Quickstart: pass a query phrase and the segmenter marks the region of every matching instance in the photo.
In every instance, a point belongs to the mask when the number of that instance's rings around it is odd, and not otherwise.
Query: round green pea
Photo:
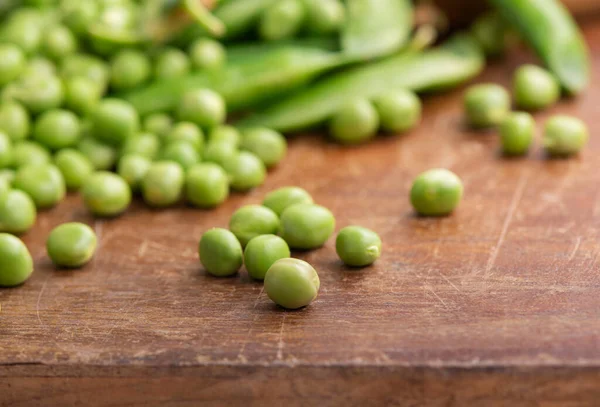
[[[88,27],[95,21],[99,12],[100,3],[77,0],[65,0],[61,2],[61,10],[65,24],[75,33],[79,35],[87,34]]]
[[[386,93],[375,100],[374,104],[380,119],[382,129],[389,132],[404,132],[412,129],[421,121],[422,105],[420,100],[415,93],[407,90],[397,90],[395,91]]]
[[[462,199],[463,191],[463,186],[459,177],[452,172],[446,169],[433,169],[424,172],[417,177],[414,182],[410,194],[410,200],[413,207],[420,215],[427,216],[442,216],[447,215],[454,211]]]
[[[266,168],[262,161],[255,155],[249,152],[241,151],[223,163],[224,168],[230,177],[230,184],[231,188],[237,191],[246,191],[259,186],[263,183],[266,177]]]
[[[13,158],[13,149],[11,141],[8,135],[0,131],[0,169],[6,168],[11,166]]]
[[[19,47],[11,44],[0,44],[0,87],[8,84],[18,78],[25,68],[26,63],[26,59],[24,54]]]
[[[559,100],[561,92],[559,83],[550,72],[540,67],[533,65],[522,65],[515,73],[513,81],[513,90],[515,102],[517,107],[528,110],[538,110],[547,108],[554,104]]]
[[[17,234],[25,233],[33,227],[35,223],[37,215],[36,205],[28,194],[22,191],[14,189],[7,192],[0,200],[0,232],[6,233]]]
[[[194,146],[197,152],[202,152],[204,145],[204,134],[200,128],[195,124],[191,122],[180,122],[174,125],[171,130],[168,134],[164,140],[166,144],[183,141],[187,142]]]
[[[268,41],[280,40],[293,37],[299,32],[305,19],[305,12],[303,4],[300,0],[281,0],[274,3],[264,11],[259,22],[258,31],[261,38]]]
[[[307,31],[311,34],[318,35],[332,34],[339,30],[345,20],[346,10],[343,4],[338,0],[303,0],[306,8],[306,18],[305,22]]]
[[[132,89],[142,85],[152,76],[152,68],[150,59],[145,53],[136,50],[126,49],[116,54],[111,61],[111,85],[113,89],[120,90]]]
[[[206,146],[203,152],[203,160],[209,162],[215,163],[225,168],[226,164],[231,162],[235,160],[238,153],[236,146],[228,142],[224,141],[217,141],[215,142],[209,142]]]
[[[57,68],[55,64],[50,60],[44,57],[37,56],[30,59],[27,65],[21,75],[24,76],[34,75],[35,76],[57,76]]]
[[[190,61],[186,54],[181,50],[173,48],[169,48],[162,52],[157,58],[154,69],[154,77],[159,80],[166,79],[172,79],[184,76],[190,71]]]
[[[12,13],[7,21],[3,21],[2,30],[0,34],[0,39],[4,42],[15,44],[27,54],[33,54],[39,50],[43,34],[43,19],[40,13],[34,12],[29,8],[23,8]]]
[[[264,285],[265,291],[270,299],[276,304],[287,309],[296,309],[307,306],[317,297],[320,286],[320,282],[319,277],[315,269],[308,263],[299,259],[287,258],[276,261],[268,270],[264,279]]]
[[[29,75],[20,80],[16,85],[13,95],[14,99],[26,107],[29,112],[33,114],[39,114],[51,109],[57,108],[61,106],[64,100],[65,93],[62,81],[58,77],[51,75]]]
[[[170,206],[178,202],[182,195],[185,179],[184,171],[180,165],[175,162],[167,161],[154,162],[147,172],[141,184],[142,190],[142,195],[145,202],[149,205],[155,207],[165,207]]]
[[[33,130],[33,139],[51,150],[57,150],[73,146],[78,143],[81,133],[80,123],[77,116],[70,111],[61,109],[45,111],[35,122]]]
[[[505,155],[517,156],[526,154],[529,150],[534,138],[535,126],[534,118],[528,113],[522,112],[515,112],[509,114],[500,125],[500,131],[502,151]]]
[[[277,165],[285,156],[287,152],[287,142],[284,136],[279,132],[266,128],[252,128],[244,131],[243,134],[240,147],[244,150],[249,151],[261,159],[267,168],[271,168]]]
[[[22,167],[17,171],[13,186],[17,189],[24,191],[32,198],[37,208],[49,208],[54,206],[64,199],[66,192],[66,184],[61,172],[56,166],[49,164],[41,165],[26,165]]]
[[[260,235],[271,234],[275,234],[279,231],[280,222],[277,214],[265,206],[257,205],[246,205],[235,211],[230,220],[229,225],[229,229],[239,240],[244,248],[252,238]]]
[[[335,219],[332,213],[327,208],[314,204],[303,203],[292,205],[285,209],[281,215],[280,236],[288,243],[291,248],[305,250],[315,249],[324,245],[335,230]]]
[[[203,234],[199,244],[199,254],[200,260],[206,271],[212,275],[219,277],[223,277],[233,275],[237,273],[243,264],[243,252],[242,247],[234,234],[225,229],[219,228],[213,228]]]
[[[249,275],[254,279],[259,280],[264,280],[267,271],[276,261],[285,258],[289,258],[291,254],[289,247],[285,241],[281,237],[270,234],[257,236],[249,241],[244,251],[244,262]]]
[[[54,158],[54,163],[63,175],[67,189],[72,190],[79,190],[87,179],[94,171],[94,167],[87,157],[80,152],[74,149],[63,149],[56,154]]]
[[[214,91],[207,89],[190,90],[184,94],[177,108],[177,115],[179,120],[192,122],[202,128],[210,128],[222,124],[226,118],[226,106],[223,97]]]
[[[589,138],[589,132],[585,123],[579,119],[570,116],[562,115],[556,115],[546,121],[543,142],[544,150],[551,156],[564,157],[574,155],[580,152],[587,143]]]
[[[90,261],[94,254],[97,244],[97,239],[93,230],[87,225],[75,222],[61,224],[52,230],[46,242],[46,247],[48,255],[55,265],[63,267],[76,268],[81,267]]]
[[[190,46],[188,51],[193,67],[197,69],[214,69],[222,67],[225,63],[226,57],[226,52],[224,46],[217,41],[206,38],[200,38],[193,42]]]
[[[18,142],[13,145],[12,158],[12,167],[17,169],[24,166],[31,165],[45,164],[51,162],[51,155],[46,149],[36,142],[26,140]]]
[[[209,142],[214,143],[221,142],[228,143],[232,145],[236,148],[241,144],[241,135],[239,131],[234,127],[229,125],[221,125],[213,128],[210,132],[208,138]]]
[[[336,251],[341,260],[348,266],[357,267],[364,267],[372,264],[381,256],[382,246],[381,240],[377,233],[367,228],[356,226],[349,226],[342,229],[339,233],[336,239]]]
[[[47,56],[55,60],[61,60],[66,56],[75,53],[78,48],[78,41],[74,34],[68,27],[61,25],[56,25],[51,27],[45,32],[42,45],[43,50]]]
[[[189,168],[186,174],[186,197],[188,202],[200,208],[210,208],[218,206],[228,198],[229,194],[229,179],[227,174],[219,165],[211,163],[199,163]]]
[[[78,143],[77,148],[92,164],[95,170],[102,171],[113,169],[117,160],[117,150],[112,146],[99,141],[92,137],[85,137]]]
[[[13,287],[23,284],[31,275],[33,271],[33,260],[25,244],[18,238],[6,233],[0,233],[0,287]]]
[[[86,54],[73,54],[64,58],[61,64],[61,75],[64,79],[68,79],[76,77],[83,77],[88,79],[95,83],[99,90],[103,93],[109,82],[110,74],[110,70],[107,64],[101,58]]]
[[[144,118],[143,125],[143,130],[156,135],[162,139],[166,138],[171,130],[173,125],[173,121],[171,117],[167,114],[161,113],[155,113],[149,115]]]
[[[118,175],[110,172],[99,171],[88,177],[82,189],[82,194],[84,202],[89,211],[98,216],[109,217],[117,216],[125,211],[128,207],[131,201],[131,189],[125,180]]]
[[[5,102],[0,105],[0,131],[5,133],[15,142],[24,139],[29,136],[30,128],[30,118],[26,109],[18,103],[14,102]]]
[[[92,113],[91,117],[93,132],[94,136],[99,140],[114,145],[121,145],[130,137],[134,136],[140,130],[140,120],[137,112],[133,106],[127,102],[119,99],[103,99],[97,106]]]
[[[293,186],[283,187],[271,192],[266,195],[262,203],[265,206],[269,208],[279,216],[290,206],[297,204],[312,204],[314,201],[310,194],[302,188]]]
[[[165,147],[161,155],[162,160],[172,161],[177,163],[185,170],[196,164],[200,161],[200,157],[194,145],[186,141],[174,141]]]
[[[360,99],[348,103],[341,108],[338,112],[333,115],[329,125],[329,131],[332,138],[339,143],[349,145],[363,143],[375,137],[379,128],[379,117],[377,111],[371,102],[365,99]]]
[[[465,95],[464,104],[465,110],[469,124],[473,127],[478,128],[483,128],[497,126],[503,121],[510,111],[511,105],[510,95],[502,86],[494,84],[481,84],[475,85],[468,89]]]
[[[123,156],[131,154],[141,156],[146,158],[152,161],[158,154],[161,146],[159,138],[155,134],[149,133],[139,133],[134,136],[127,139],[120,150],[120,155]]]
[[[65,106],[72,111],[80,115],[86,115],[93,111],[101,99],[101,88],[96,83],[85,77],[74,77],[65,80]]]
[[[129,155],[124,155],[119,161],[117,168],[117,172],[129,185],[132,191],[140,190],[141,184],[152,164],[152,163],[147,157],[131,154]]]

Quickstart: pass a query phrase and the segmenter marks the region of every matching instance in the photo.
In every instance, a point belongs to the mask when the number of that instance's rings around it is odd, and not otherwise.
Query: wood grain
[[[591,143],[579,159],[546,160],[538,147],[525,159],[507,160],[499,157],[496,134],[472,132],[464,128],[460,102],[463,89],[425,99],[425,122],[415,131],[400,137],[381,137],[377,142],[355,149],[342,148],[312,136],[292,140],[288,159],[269,176],[266,185],[246,195],[237,195],[216,211],[199,211],[184,206],[168,211],[150,211],[138,203],[122,217],[112,220],[93,220],[74,196],[53,210],[42,213],[35,229],[24,238],[35,258],[36,272],[23,287],[0,291],[0,405],[201,405],[500,405],[595,405],[600,398],[600,176],[598,161],[600,142],[596,132],[600,116],[600,24],[584,29],[594,55],[594,81],[587,93],[536,116],[540,125],[548,115],[559,112],[577,115],[587,121],[592,131]],[[266,192],[283,185],[302,185],[337,215],[338,228],[355,223],[378,230],[384,240],[384,255],[376,265],[361,271],[347,269],[339,263],[331,241],[321,250],[298,254],[318,269],[322,286],[318,299],[306,309],[291,313],[276,308],[263,293],[261,284],[249,280],[245,272],[234,278],[214,279],[202,272],[195,252],[200,235],[209,227],[226,226],[231,212],[241,205],[260,202]],[[444,219],[417,218],[411,210],[406,196],[414,175],[430,167],[447,167],[461,175],[466,187],[465,201],[455,215]],[[94,226],[100,241],[97,256],[86,268],[75,271],[54,270],[44,252],[44,241],[51,227],[76,219]],[[491,66],[478,81],[496,81],[507,84],[515,67],[532,58],[523,50]]]

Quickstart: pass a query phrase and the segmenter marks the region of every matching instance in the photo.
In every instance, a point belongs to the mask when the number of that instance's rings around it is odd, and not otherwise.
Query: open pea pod
[[[321,79],[310,87],[244,119],[238,123],[243,126],[264,126],[281,131],[293,131],[305,129],[315,126],[327,120],[347,102],[356,98],[374,98],[388,91],[399,89],[408,89],[419,92],[441,90],[455,86],[477,75],[484,68],[484,57],[480,49],[471,37],[459,33],[440,47],[422,52],[410,51],[365,65],[356,67]]]
[[[539,56],[558,79],[566,91],[571,94],[576,94],[582,91],[589,82],[590,70],[589,57],[587,47],[577,25],[565,7],[557,0],[490,0],[499,12],[518,30],[521,35],[535,50]]]

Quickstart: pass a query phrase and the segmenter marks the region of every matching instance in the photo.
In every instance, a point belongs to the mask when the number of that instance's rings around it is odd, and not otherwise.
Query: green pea
[[[14,189],[8,191],[0,201],[0,232],[6,233],[17,234],[25,233],[32,228],[36,221],[37,213],[35,204],[30,196],[26,193],[22,191]]]
[[[96,19],[99,12],[99,4],[92,1],[91,2],[78,0],[66,0],[61,3],[61,10],[65,24],[75,33],[79,35],[87,34],[87,31],[89,27]]]
[[[0,131],[5,133],[15,142],[28,137],[30,129],[30,118],[26,109],[18,103],[14,102],[5,102],[0,105]]]
[[[65,80],[65,106],[72,111],[83,116],[92,112],[99,102],[101,98],[101,90],[99,86],[86,77],[74,77]]]
[[[102,171],[109,170],[115,167],[118,155],[117,151],[114,147],[99,141],[92,137],[85,137],[78,143],[77,148],[92,164],[95,170]]]
[[[264,280],[266,274],[269,268],[277,261],[284,258],[289,258],[291,254],[289,247],[285,241],[281,237],[270,234],[253,237],[248,243],[244,251],[244,262],[249,275],[254,279],[259,280]]]
[[[303,0],[306,8],[306,28],[309,33],[315,35],[322,35],[336,33],[344,23],[346,12],[344,5],[338,0]]]
[[[14,45],[10,44],[0,44],[0,86],[3,86],[18,78],[25,68],[26,62],[25,56],[21,49]]]
[[[210,131],[208,139],[212,143],[223,142],[228,143],[232,145],[236,148],[241,144],[241,135],[239,131],[234,127],[229,125],[221,125],[215,127]]]
[[[259,23],[258,31],[261,38],[268,41],[280,40],[293,37],[298,33],[305,19],[305,13],[303,5],[300,0],[281,0],[274,3],[266,9],[263,13]]]
[[[143,125],[143,130],[147,132],[152,133],[163,139],[170,133],[173,126],[173,122],[172,118],[168,114],[160,113],[155,113],[149,115],[144,118]]]
[[[220,141],[216,142],[209,142],[206,146],[203,152],[203,160],[208,162],[212,162],[217,164],[224,168],[225,168],[226,164],[231,162],[235,160],[238,154],[236,146],[228,142]]]
[[[336,239],[336,251],[341,260],[347,265],[353,267],[364,267],[372,264],[381,256],[382,246],[381,240],[377,233],[367,228],[356,226],[349,226],[342,229],[339,233]]]
[[[64,199],[66,192],[66,184],[61,172],[56,166],[49,164],[41,165],[26,165],[18,169],[14,182],[14,187],[27,193],[32,198],[38,209],[49,208],[54,206]]]
[[[226,57],[226,51],[222,44],[211,39],[205,38],[199,38],[191,44],[188,52],[193,66],[197,69],[214,69],[222,67],[225,63]]]
[[[534,138],[535,126],[535,122],[533,118],[530,114],[523,112],[515,112],[509,114],[504,120],[500,126],[500,131],[502,151],[506,155],[512,155],[514,156],[527,154]]]
[[[271,168],[277,165],[285,156],[287,152],[287,142],[284,136],[279,132],[266,128],[252,128],[244,131],[241,143],[241,148],[254,154],[261,159],[267,168]]]
[[[465,110],[469,123],[472,127],[479,128],[493,127],[498,125],[503,121],[510,111],[511,105],[510,95],[502,86],[494,84],[480,84],[473,86],[467,90],[464,101]]]
[[[51,162],[51,155],[46,149],[36,142],[28,141],[22,141],[14,144],[13,147],[12,158],[13,156],[12,167],[17,169],[24,166],[46,164]]]
[[[32,13],[30,9],[24,8],[13,13],[7,21],[3,22],[0,38],[3,42],[11,43],[16,45],[28,54],[33,54],[39,50],[43,34],[42,32],[43,26],[42,16],[38,13]],[[19,13],[23,11],[26,13]]]
[[[75,114],[67,110],[59,109],[45,111],[35,122],[33,130],[33,138],[39,143],[52,150],[57,150],[73,146],[78,143],[81,133],[80,124],[79,120]]]
[[[20,76],[57,76],[57,68],[55,64],[50,60],[44,57],[39,56],[35,56],[30,59],[24,70]]]
[[[314,249],[323,246],[333,233],[335,228],[335,219],[332,213],[325,207],[314,204],[304,203],[292,205],[285,209],[281,215],[281,221],[280,236],[288,243],[291,248],[305,250]]]
[[[522,65],[515,73],[513,81],[513,91],[516,105],[520,108],[528,110],[538,110],[547,108],[554,104],[559,100],[561,92],[559,83],[551,73],[540,67],[533,65]]]
[[[564,157],[574,155],[580,152],[587,143],[589,138],[589,132],[585,123],[579,119],[570,116],[562,115],[555,115],[546,121],[543,143],[545,151],[551,156]]]
[[[12,165],[13,158],[13,149],[11,141],[8,135],[0,131],[0,169],[6,168]]]
[[[53,229],[48,238],[46,244],[47,253],[54,264],[63,267],[76,268],[81,267],[90,261],[95,252],[97,244],[97,239],[94,230],[87,225],[75,222],[65,223]]]
[[[454,211],[462,199],[463,193],[463,186],[459,177],[452,172],[446,169],[434,169],[423,172],[415,179],[410,194],[411,203],[414,208],[420,215],[427,216],[444,216],[449,214]]]
[[[342,144],[350,145],[363,143],[375,137],[379,127],[379,117],[377,112],[373,105],[368,100],[362,99],[358,99],[343,106],[332,118],[329,127],[331,137],[336,141]]]
[[[142,182],[142,196],[147,204],[154,207],[165,207],[170,206],[178,202],[181,197],[183,189],[185,175],[181,166],[175,162],[165,161],[160,161],[152,164]]]
[[[108,84],[110,76],[110,70],[108,66],[103,60],[91,55],[85,54],[72,54],[63,59],[61,66],[61,74],[64,79],[68,79],[76,77],[83,77],[89,79],[97,85],[101,93],[105,90]]]
[[[199,244],[199,254],[200,260],[206,271],[212,275],[219,277],[224,277],[233,275],[237,273],[243,264],[243,251],[241,246],[235,235],[226,229],[218,228],[213,228],[203,234]]]
[[[160,148],[160,140],[155,134],[149,133],[139,133],[134,136],[127,139],[120,150],[120,155],[123,156],[131,154],[141,156],[146,158],[152,161],[158,155]]]
[[[33,271],[33,260],[25,244],[18,238],[9,234],[4,233],[0,233],[0,287],[13,287],[23,284],[31,275]]]
[[[181,50],[173,48],[169,48],[162,52],[158,57],[155,64],[154,75],[157,80],[172,79],[184,76],[189,73],[191,64],[186,54]]]
[[[230,220],[229,224],[229,228],[233,234],[237,237],[244,248],[252,238],[260,235],[271,234],[277,234],[280,224],[277,214],[268,208],[260,205],[247,205],[235,211]]]
[[[200,161],[200,157],[194,145],[186,141],[174,141],[165,147],[161,155],[162,160],[172,161],[177,163],[185,170],[196,164]]]
[[[46,75],[42,76],[34,75],[30,75],[26,77],[22,77],[17,85],[13,94],[13,98],[27,108],[29,112],[35,115],[53,109],[60,107],[63,103],[65,94],[62,82],[58,77]]]
[[[68,27],[61,25],[57,25],[52,27],[45,32],[42,46],[46,55],[55,60],[60,60],[67,56],[76,52],[78,48],[78,42],[76,37]]]
[[[309,193],[303,189],[295,186],[291,186],[289,187],[283,187],[269,193],[265,197],[262,204],[275,212],[279,216],[290,206],[297,204],[313,204],[313,199]]]
[[[223,166],[230,177],[230,184],[231,188],[237,191],[247,191],[263,184],[266,177],[266,168],[262,161],[255,155],[249,152],[241,151],[233,156],[230,160],[224,162]]]
[[[79,190],[87,179],[94,171],[94,167],[87,157],[80,152],[74,149],[63,149],[56,154],[54,158],[54,162],[56,166],[60,171],[65,181],[66,186],[68,190]]]
[[[186,174],[186,196],[189,203],[201,208],[210,208],[218,206],[228,198],[229,194],[229,179],[227,173],[218,165],[211,163],[200,163],[189,168]]]
[[[130,137],[135,135],[140,129],[140,120],[137,112],[133,106],[127,102],[119,99],[104,99],[98,105],[93,112],[91,117],[93,132],[94,136],[100,140],[112,145],[121,145]]]
[[[141,184],[152,164],[152,162],[147,158],[137,155],[124,155],[119,161],[117,168],[117,172],[129,185],[132,191],[137,191],[141,188]]]
[[[374,103],[380,119],[382,129],[391,132],[405,132],[415,127],[421,121],[422,107],[421,101],[415,93],[407,90],[397,90],[383,95],[376,99]]]
[[[109,217],[117,216],[125,211],[128,207],[131,201],[131,190],[128,184],[123,178],[116,174],[109,172],[100,171],[93,174],[87,178],[82,189],[82,194],[84,202],[89,211],[98,216]]]
[[[173,142],[177,142],[184,141],[189,143],[194,146],[197,152],[202,152],[204,145],[204,134],[200,128],[195,124],[191,122],[179,122],[174,126],[165,139],[165,143],[169,144]]]
[[[192,122],[203,128],[210,128],[222,124],[226,118],[226,106],[223,97],[214,91],[207,89],[200,89],[186,92],[183,96],[177,108],[177,115],[179,120]]]
[[[143,52],[135,50],[122,50],[114,56],[111,62],[111,85],[114,89],[119,90],[132,89],[144,84],[151,76],[152,67],[149,57]]]
[[[268,270],[264,279],[264,285],[265,291],[270,299],[276,304],[287,309],[297,309],[309,305],[317,297],[320,286],[320,282],[319,277],[315,269],[308,263],[299,259],[287,258],[276,261]]]

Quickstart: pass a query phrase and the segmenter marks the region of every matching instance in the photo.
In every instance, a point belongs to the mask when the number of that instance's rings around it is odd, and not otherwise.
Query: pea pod
[[[558,0],[492,0],[493,4],[509,23],[515,26],[525,40],[530,43],[539,56],[558,79],[565,90],[570,94],[576,94],[582,91],[589,82],[590,66],[587,48],[584,40],[575,22],[566,9]]]
[[[423,52],[410,51],[376,62],[351,69],[322,79],[308,89],[304,90],[242,120],[239,124],[245,126],[264,126],[281,131],[291,131],[309,128],[324,122],[350,100],[361,98],[372,99],[387,91],[398,89],[407,89],[420,92],[450,88],[459,84],[475,76],[484,68],[484,58],[480,49],[471,37],[463,34],[458,34],[441,47]]]
[[[371,58],[388,55],[400,49],[408,40],[412,28],[413,10],[411,2],[407,0],[348,0],[347,5],[348,14],[346,23],[342,31],[341,42],[343,51],[348,55],[365,58]]]
[[[230,0],[218,6],[214,11],[214,16],[224,23],[226,30],[226,38],[234,38],[239,36],[250,30],[256,24],[262,13],[265,9],[276,2],[278,0]]]

